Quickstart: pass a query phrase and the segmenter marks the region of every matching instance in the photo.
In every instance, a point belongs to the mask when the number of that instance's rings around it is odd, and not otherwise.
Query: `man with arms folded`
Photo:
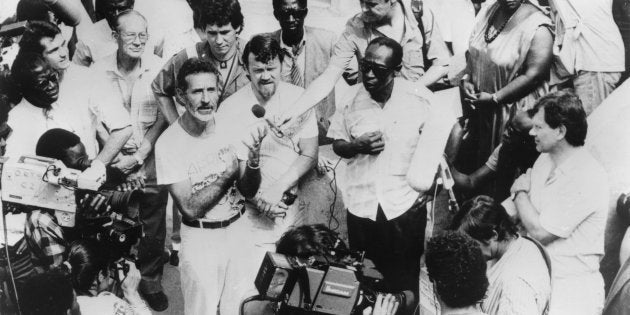
[[[402,78],[395,78],[395,72],[402,66],[403,48],[395,41],[386,37],[380,37],[371,41],[360,64],[360,68],[363,78],[363,85],[350,104],[340,110],[333,120],[328,136],[334,139],[333,151],[347,160],[348,165],[345,182],[344,201],[348,208],[348,230],[350,246],[353,250],[365,250],[367,257],[373,260],[378,270],[383,273],[385,280],[382,290],[388,292],[411,290],[418,297],[418,283],[426,220],[425,200],[415,189],[426,190],[433,180],[437,166],[437,160],[433,159],[433,171],[414,175],[426,177],[409,185],[407,178],[416,150],[429,151],[435,148],[427,145],[417,149],[421,142],[420,131],[424,134],[425,124],[431,120],[443,121],[433,116],[432,103],[433,95],[428,89]],[[435,149],[437,158],[441,157],[444,146]],[[445,128],[447,137],[452,123]]]
[[[545,245],[552,262],[552,294],[549,314],[598,314],[602,311],[604,299],[604,284],[599,269],[599,262],[604,253],[604,231],[606,223],[609,195],[607,176],[604,169],[591,155],[583,145],[587,130],[586,115],[579,98],[571,92],[561,91],[544,96],[534,107],[533,127],[529,134],[535,137],[536,147],[541,154],[531,169],[516,180],[511,189],[513,196],[513,205],[510,199],[504,203],[508,209],[515,209],[518,217],[529,235]]]
[[[224,293],[224,286],[230,290],[230,285],[225,285],[227,276],[239,270],[232,267],[232,262],[244,259],[239,256],[243,237],[249,237],[243,228],[244,196],[251,197],[256,193],[260,180],[258,155],[260,142],[267,135],[264,126],[260,124],[253,126],[251,134],[243,142],[250,150],[246,157],[237,157],[232,144],[224,131],[219,130],[215,117],[218,98],[218,72],[209,61],[193,58],[184,62],[178,74],[177,92],[186,105],[186,112],[171,125],[159,138],[155,147],[157,178],[158,184],[166,186],[182,215],[182,239],[180,272],[185,314],[215,314]]]
[[[229,283],[235,296],[223,305],[221,314],[235,314],[245,291],[252,288],[256,273],[266,251],[274,251],[275,243],[285,231],[294,226],[302,225],[306,217],[305,208],[300,201],[302,192],[298,191],[296,185],[317,163],[318,155],[318,132],[314,112],[310,109],[307,113],[297,119],[296,123],[279,134],[272,130],[262,142],[260,152],[260,163],[261,183],[257,194],[251,198],[247,204],[247,220],[251,224],[247,246],[251,247],[252,258],[245,262],[243,274]],[[232,124],[233,132],[228,134],[240,134],[239,130],[246,130],[257,124],[266,123],[252,112],[253,105],[258,104],[265,113],[265,119],[286,112],[302,92],[302,88],[281,81],[283,54],[279,44],[271,34],[255,35],[244,48],[244,60],[251,82],[222,103],[218,115],[219,124]]]
[[[157,311],[164,311],[168,306],[168,300],[162,289],[161,280],[163,267],[162,256],[166,234],[166,214],[167,192],[165,188],[158,188],[156,184],[153,147],[158,137],[166,126],[166,120],[159,114],[158,105],[150,86],[161,65],[160,59],[156,56],[144,53],[149,35],[147,31],[147,20],[136,11],[125,11],[117,16],[113,22],[114,34],[118,47],[116,52],[97,61],[91,68],[93,74],[96,78],[90,97],[90,105],[96,112],[111,107],[121,110],[128,116],[127,120],[131,122],[133,132],[131,137],[125,144],[112,165],[119,175],[129,180],[139,180],[145,182],[144,193],[140,203],[139,215],[143,225],[144,234],[138,249],[138,262],[142,277],[140,291],[152,308]],[[110,129],[111,122],[103,121],[104,129]],[[103,137],[110,136],[104,133]]]

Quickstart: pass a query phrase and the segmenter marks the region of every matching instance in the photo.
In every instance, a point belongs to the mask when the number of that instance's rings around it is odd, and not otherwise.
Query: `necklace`
[[[496,10],[491,17],[487,27],[485,31],[484,38],[487,44],[489,44],[497,38],[511,20],[512,18],[516,13],[522,6],[522,1],[521,4],[510,16],[502,25],[500,25],[498,29],[495,29],[493,25],[497,14],[499,10],[499,9]]]

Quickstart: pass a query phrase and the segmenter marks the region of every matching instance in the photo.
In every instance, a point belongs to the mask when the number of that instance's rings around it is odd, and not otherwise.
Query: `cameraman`
[[[83,314],[98,315],[150,315],[151,311],[139,295],[138,288],[141,277],[140,273],[134,264],[124,260],[120,262],[114,262],[106,255],[107,251],[94,241],[88,240],[80,240],[72,243],[69,250],[67,262],[63,264],[68,270],[71,277],[73,287],[77,295],[77,301]],[[111,292],[116,291],[119,285],[123,293],[124,301]],[[125,275],[121,269],[129,268]]]
[[[26,242],[31,255],[31,260],[37,272],[42,272],[62,263],[68,246],[68,236],[69,229],[62,229],[52,210],[36,209],[27,213],[24,230]],[[89,159],[84,146],[79,137],[70,131],[56,128],[46,131],[39,139],[36,146],[36,155],[57,159],[64,163],[67,167],[80,170],[84,169],[85,161]],[[95,209],[101,207],[102,198],[96,197],[94,198],[84,198],[82,206],[89,206]]]
[[[284,233],[280,239],[276,244],[276,252],[283,255],[308,259],[315,256],[324,256],[329,257],[332,252],[341,253],[349,251],[346,245],[339,237],[337,233],[331,230],[322,224],[317,224],[313,225],[303,225],[292,229]],[[378,294],[374,308],[368,307],[364,310],[362,314],[367,315],[391,315],[396,314],[400,303],[390,294]],[[261,302],[250,302],[243,305],[243,314],[251,315],[258,314],[270,315],[279,313],[275,304],[266,300]],[[283,311],[279,314],[312,314],[307,311]],[[413,305],[413,301],[410,300],[412,296],[411,292],[404,292],[407,299],[407,305]]]

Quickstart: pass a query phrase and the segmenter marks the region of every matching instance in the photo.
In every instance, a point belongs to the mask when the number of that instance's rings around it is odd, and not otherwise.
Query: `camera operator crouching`
[[[300,226],[287,231],[276,244],[276,253],[268,252],[263,261],[255,281],[258,294],[242,301],[240,314],[252,315],[257,314],[270,315],[274,314],[283,315],[319,314],[358,315],[393,315],[407,310],[413,302],[413,292],[409,291],[383,293],[383,277],[370,260],[363,258],[363,252],[351,252],[336,233],[321,224]]]
[[[77,240],[70,245],[68,251],[68,258],[60,267],[54,268],[30,278],[26,283],[22,294],[22,314],[27,315],[87,314],[94,315],[150,315],[151,311],[141,298],[138,292],[138,286],[141,278],[140,273],[133,263],[123,260],[113,260],[107,254],[107,249],[99,242],[92,240]],[[114,294],[118,290],[122,291],[122,299]]]

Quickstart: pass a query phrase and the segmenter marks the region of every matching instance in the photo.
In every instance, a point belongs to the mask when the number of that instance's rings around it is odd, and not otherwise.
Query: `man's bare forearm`
[[[291,108],[290,115],[296,117],[297,117],[312,108],[332,91],[336,83],[343,74],[343,69],[333,65],[329,65],[323,73],[318,78],[313,81],[295,103],[294,101],[295,107]]]
[[[339,139],[338,139],[333,142],[333,143],[332,147],[334,152],[339,156],[347,159],[352,158],[358,154],[359,153],[356,148],[353,144],[354,143],[343,140]]]
[[[103,148],[96,158],[104,164],[107,165],[112,161],[121,150],[125,144],[130,138],[132,134],[131,125],[124,128],[112,131],[105,143]]]
[[[514,201],[520,220],[523,225],[530,236],[536,239],[544,245],[548,244],[556,238],[543,228],[540,222],[540,217],[533,205],[527,192],[517,192]]]
[[[184,217],[189,220],[195,220],[203,217],[216,206],[216,205],[223,197],[233,183],[235,178],[222,175],[211,183],[195,192],[191,192],[187,198],[180,204],[180,208]]]
[[[157,140],[161,134],[168,125],[164,116],[159,112],[157,119],[153,126],[148,130],[139,149],[138,148],[138,153],[142,159],[146,159],[151,153]]]
[[[448,72],[448,66],[436,65],[434,65],[428,69],[420,79],[419,82],[421,84],[428,87],[437,82],[441,79],[447,76]]]
[[[318,153],[317,136],[312,138],[300,140],[300,147],[304,148],[302,153],[291,165],[287,171],[280,178],[277,183],[286,191],[295,186],[304,175],[315,166],[318,160]]]
[[[176,105],[172,97],[167,96],[163,95],[155,94],[155,97],[158,103],[160,111],[170,126],[174,121],[176,121],[179,116],[176,109]]]

